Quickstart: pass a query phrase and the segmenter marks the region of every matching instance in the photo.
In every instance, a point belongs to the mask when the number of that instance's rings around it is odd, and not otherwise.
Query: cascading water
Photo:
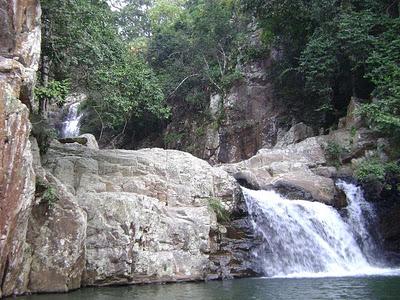
[[[376,232],[372,232],[371,228],[377,228],[377,217],[374,209],[371,203],[367,202],[364,197],[362,189],[354,184],[347,183],[341,180],[339,180],[336,185],[345,193],[348,200],[348,204],[346,208],[347,214],[345,220],[350,228],[356,240],[368,262],[374,265],[384,265],[384,261],[380,257],[380,250],[376,240],[380,235]]]
[[[375,274],[390,274],[396,271],[391,269],[381,269],[374,262],[376,247],[370,238],[365,222],[364,211],[373,216],[372,207],[364,200],[361,190],[350,184],[339,181],[338,185],[347,195],[349,204],[347,221],[345,221],[335,209],[322,203],[299,200],[288,200],[273,191],[255,191],[243,188],[243,192],[255,233],[263,242],[262,246],[253,253],[262,266],[263,271],[266,276],[284,277],[344,276]]]
[[[63,138],[70,137],[75,137],[79,135],[80,129],[80,119],[82,118],[82,114],[78,113],[79,102],[70,105],[69,108],[65,121],[63,121],[63,127],[62,125],[61,135]]]

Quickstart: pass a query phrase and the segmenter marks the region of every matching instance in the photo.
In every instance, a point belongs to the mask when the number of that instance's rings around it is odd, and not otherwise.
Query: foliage
[[[394,162],[383,163],[376,158],[365,160],[360,164],[358,165],[355,171],[355,177],[360,181],[364,183],[373,182],[379,182],[383,183],[388,176],[395,177],[400,175],[400,167],[398,163]]]
[[[88,112],[83,122],[87,131],[102,135],[105,130],[114,137],[123,134],[129,122],[138,124],[140,119],[150,118],[163,119],[169,117],[169,110],[164,102],[164,98],[158,81],[140,52],[147,47],[137,40],[129,42],[133,28],[130,32],[120,31],[121,28],[128,30],[131,25],[129,10],[119,14],[112,11],[105,0],[88,1],[84,0],[65,1],[45,0],[42,3],[43,42],[42,47],[43,57],[47,57],[50,61],[50,77],[55,79],[49,83],[60,82],[66,78],[70,78],[73,91],[83,91],[88,95],[89,101],[83,105]],[[137,32],[136,37],[146,36],[146,24],[136,24],[136,31],[142,25],[142,32]],[[150,1],[135,1],[137,14],[143,5],[149,5]],[[39,95],[45,95],[49,90],[38,89]],[[142,20],[140,16],[136,14],[135,19]]]
[[[54,80],[48,82],[47,86],[37,86],[35,89],[35,96],[37,100],[45,99],[55,103],[61,107],[64,103],[65,99],[69,92],[71,83],[68,79],[60,81]]]
[[[339,165],[341,164],[342,155],[346,153],[348,151],[346,148],[335,141],[328,141],[328,142],[325,148],[325,151],[328,158],[333,164],[338,166]]]
[[[131,118],[138,118],[145,115],[145,113],[149,113],[161,119],[169,117],[169,110],[164,103],[164,96],[152,71],[148,68],[143,60],[133,55],[125,56],[125,60],[117,65],[113,68],[99,68],[95,73],[95,77],[89,86],[93,92],[92,93],[88,105],[92,107],[97,113],[101,115],[101,121],[104,127],[117,131],[124,127]]]
[[[257,16],[259,26],[263,31],[264,41],[280,51],[280,56],[273,70],[272,75],[277,96],[282,99],[297,117],[327,128],[337,121],[344,113],[349,100],[353,96],[372,102],[363,106],[362,113],[367,117],[374,128],[387,133],[395,131],[398,135],[399,124],[398,102],[400,98],[399,79],[399,59],[400,53],[399,24],[399,1],[375,0],[360,1],[356,0],[341,1],[329,0],[308,1],[304,0],[241,0],[243,7]]]
[[[130,42],[143,37],[148,37],[151,35],[150,20],[148,14],[148,10],[152,3],[152,0],[135,0],[131,1],[125,1],[125,6],[118,12],[117,17],[117,22],[120,29],[120,33],[124,39]]]
[[[210,94],[217,93],[224,95],[233,83],[241,78],[240,72],[235,68],[241,39],[242,21],[243,16],[238,9],[237,1],[215,0],[199,0],[197,1],[187,1],[185,5],[178,6],[175,11],[162,26],[153,26],[154,30],[149,46],[148,58],[152,66],[156,71],[163,85],[163,89],[169,100],[175,106],[185,106],[185,111],[204,112],[208,105]]]
[[[230,221],[231,218],[230,213],[223,205],[221,199],[213,197],[209,198],[208,199],[208,203],[209,209],[215,213],[217,217],[217,221],[222,223],[226,223]]]
[[[47,205],[51,207],[54,206],[55,202],[58,201],[58,197],[56,192],[54,188],[50,186],[50,187],[47,188],[42,197],[42,201],[43,201],[48,204]]]
[[[54,128],[53,128],[48,124],[46,119],[45,119],[41,116],[39,114],[31,113],[30,115],[30,119],[32,126],[31,134],[36,138],[40,151],[41,155],[46,154],[52,140],[56,138],[57,134]]]
[[[54,187],[52,186],[46,181],[40,178],[38,178],[36,182],[35,192],[35,196],[41,198],[41,203],[45,203],[48,207],[53,207],[55,204],[59,199],[56,191]]]
[[[400,19],[385,18],[384,20],[380,20],[379,25],[383,32],[374,40],[374,51],[371,53],[366,62],[370,70],[367,76],[374,84],[376,87],[372,94],[374,98],[372,102],[363,106],[361,111],[368,119],[373,127],[391,136],[399,136],[400,132],[400,63],[400,38],[399,34],[400,30]]]
[[[165,146],[170,146],[180,141],[184,135],[183,133],[178,133],[173,131],[171,132],[167,132],[169,133],[165,134],[163,138]]]
[[[385,178],[385,168],[383,164],[377,160],[366,160],[360,164],[355,171],[355,176],[359,181],[364,182],[374,181],[383,182]]]

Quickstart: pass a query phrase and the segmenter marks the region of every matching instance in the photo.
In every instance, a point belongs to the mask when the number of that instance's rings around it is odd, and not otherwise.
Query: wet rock
[[[287,198],[292,199],[301,199],[315,201],[330,205],[334,205],[335,191],[335,187],[333,179],[315,175],[310,172],[291,172],[279,176],[273,179],[271,183],[274,189],[276,190]]]

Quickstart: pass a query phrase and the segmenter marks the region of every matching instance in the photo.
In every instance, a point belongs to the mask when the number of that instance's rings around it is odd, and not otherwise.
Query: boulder
[[[59,180],[50,174],[46,174],[48,185],[56,191],[56,199],[54,203],[49,203],[44,199],[38,199],[39,203],[33,208],[29,224],[27,240],[32,250],[32,254],[29,258],[30,262],[29,283],[28,288],[29,292],[65,292],[76,289],[81,287],[81,281],[85,266],[86,214],[78,205],[75,201],[75,197],[69,193]]]
[[[213,168],[206,162],[184,152],[158,149],[144,149],[136,151],[116,150],[96,150],[77,144],[64,144],[53,142],[46,157],[46,168],[65,185],[68,191],[75,195],[77,203],[87,213],[86,264],[83,280],[83,285],[102,285],[199,280],[205,279],[211,271],[221,277],[223,272],[215,271],[209,257],[216,247],[212,236],[213,228],[217,228],[216,214],[209,208],[209,200],[218,198],[227,211],[231,211],[238,200],[240,193],[236,180],[219,168]],[[225,255],[228,261],[234,256]]]
[[[315,175],[310,172],[299,171],[301,172],[292,172],[280,175],[275,178],[271,181],[272,187],[287,198],[290,199],[301,199],[320,202],[325,204],[332,205],[334,204],[335,194],[335,187],[333,179]]]
[[[352,130],[361,128],[365,126],[365,122],[361,116],[357,114],[357,108],[358,110],[361,104],[359,100],[359,99],[352,97],[347,109],[347,113],[345,117],[342,118],[339,122],[339,129],[347,129]]]
[[[72,137],[62,138],[58,139],[59,142],[63,144],[73,143],[77,143],[85,146],[92,149],[99,149],[99,147],[96,138],[91,134],[83,134],[77,137]]]
[[[277,144],[274,146],[277,148],[282,148],[291,144],[294,144],[302,141],[314,135],[314,132],[312,128],[303,123],[298,123],[291,127],[289,131],[282,137],[278,139]]]
[[[83,134],[78,137],[84,138],[86,139],[86,143],[84,145],[89,148],[94,149],[99,149],[99,147],[96,139],[94,135],[90,134]]]
[[[260,149],[256,155],[245,161],[235,164],[221,165],[222,168],[239,180],[242,185],[257,189],[275,189],[289,199],[301,199],[321,202],[330,205],[334,205],[338,204],[337,198],[338,192],[331,177],[335,170],[330,169],[325,166],[327,162],[323,145],[325,141],[325,137],[311,137],[301,142],[289,145],[284,148],[276,147],[272,149]],[[322,172],[323,168],[327,169],[326,172]]]

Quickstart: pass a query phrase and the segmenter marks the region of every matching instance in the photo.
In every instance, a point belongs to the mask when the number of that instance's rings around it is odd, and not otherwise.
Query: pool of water
[[[220,300],[265,299],[305,299],[400,299],[400,276],[370,276],[366,277],[316,278],[258,278],[195,283],[186,283],[159,285],[148,285],[117,287],[87,288],[66,294],[56,294],[24,296],[17,299],[36,300],[101,300],[124,299],[157,300],[184,300],[188,299],[199,300],[213,299]]]

